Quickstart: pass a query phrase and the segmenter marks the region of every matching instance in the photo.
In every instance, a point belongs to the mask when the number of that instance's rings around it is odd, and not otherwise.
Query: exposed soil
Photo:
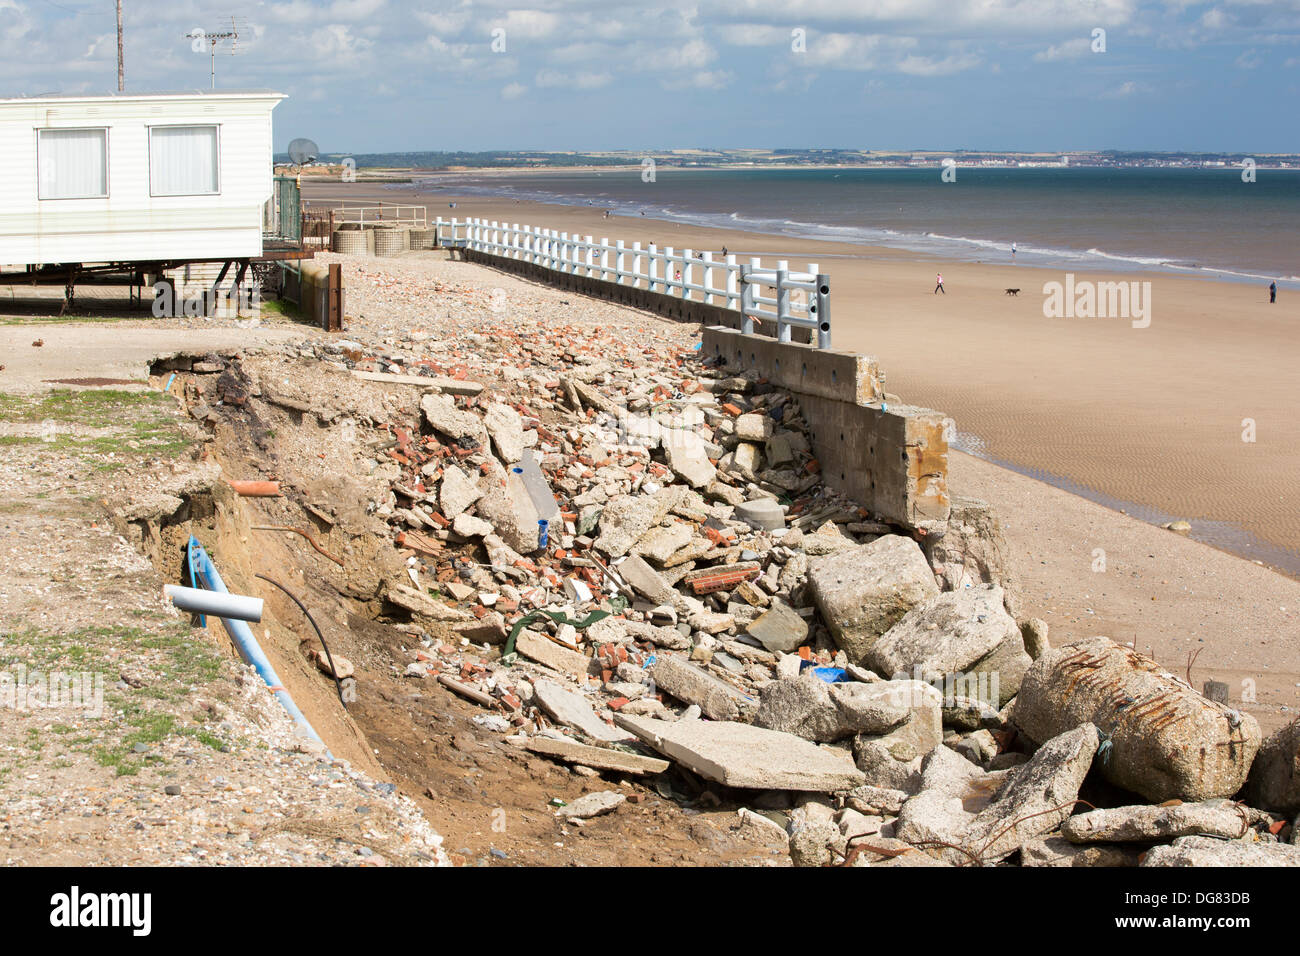
[[[354,497],[330,495],[339,480],[340,464],[361,449],[339,444],[360,431],[318,425],[322,401],[345,419],[365,413],[417,420],[414,393],[395,399],[382,389],[291,355],[245,356],[220,375],[179,371],[172,389],[185,397],[191,411],[209,409],[215,422],[206,455],[227,477],[279,479],[285,498],[241,498],[220,490],[211,505],[195,504],[186,519],[163,527],[158,542],[142,539],[142,546],[168,580],[180,580],[180,548],[192,532],[205,544],[232,590],[264,596],[268,612],[256,631],[284,684],[335,755],[393,783],[420,806],[441,835],[453,863],[569,865],[788,864],[784,838],[772,828],[744,825],[726,791],[675,769],[657,781],[576,769],[524,752],[473,721],[488,713],[432,681],[401,676],[422,642],[403,614],[379,601],[377,569],[392,570],[392,538],[377,519],[367,521],[365,489],[353,488]],[[266,573],[293,591],[322,629],[330,651],[355,665],[356,697],[345,713],[334,684],[306,655],[320,644],[300,610],[277,589],[255,578]],[[557,819],[551,800],[572,801],[588,791],[618,789],[630,798],[618,812],[577,825]],[[315,551],[302,535],[252,530],[267,525],[303,528],[325,550],[344,557],[343,569]],[[215,405],[217,392],[232,396],[236,379],[248,392],[245,405]],[[465,662],[496,658],[498,649],[461,648]],[[430,635],[450,651],[459,639],[448,632]],[[155,385],[171,376],[172,368],[159,367]]]

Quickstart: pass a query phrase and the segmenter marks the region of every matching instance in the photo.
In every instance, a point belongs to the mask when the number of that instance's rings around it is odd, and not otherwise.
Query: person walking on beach
[[[1275,281],[1270,283],[1269,290],[1270,300],[1269,298],[1270,304],[1276,303],[1277,287]]]
[[[946,290],[944,289],[942,273],[938,273],[936,276],[936,286],[934,292],[935,295],[942,291],[946,296]]]
[[[1016,243],[1013,241],[1011,244],[1011,254],[1014,262],[1016,254]]]

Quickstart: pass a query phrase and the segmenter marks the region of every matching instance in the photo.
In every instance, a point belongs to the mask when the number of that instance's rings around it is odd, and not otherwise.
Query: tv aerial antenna
[[[209,52],[211,60],[211,87],[215,90],[215,58],[219,48],[223,42],[228,42],[228,51],[224,55],[234,55],[238,53],[239,28],[236,18],[231,16],[229,29],[218,31],[206,31],[198,27],[185,36],[191,40],[191,47],[194,52]]]

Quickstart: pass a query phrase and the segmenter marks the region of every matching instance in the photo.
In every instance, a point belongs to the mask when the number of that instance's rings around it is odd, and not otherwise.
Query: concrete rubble
[[[378,401],[347,420],[360,424],[367,515],[386,524],[397,558],[377,553],[368,565],[385,616],[410,636],[408,677],[449,680],[504,721],[504,738],[529,753],[596,773],[660,779],[675,794],[686,784],[741,806],[741,826],[783,828],[794,863],[885,866],[978,865],[1091,866],[1180,864],[1187,860],[1286,863],[1299,851],[1285,844],[1297,808],[1297,725],[1270,740],[1249,789],[1258,811],[1202,801],[1237,797],[1261,743],[1255,719],[1206,698],[1144,657],[1103,637],[1051,649],[1045,622],[1024,618],[996,516],[981,502],[956,498],[943,536],[893,525],[823,485],[798,396],[749,373],[733,374],[647,335],[592,343],[568,328],[526,340],[509,326],[442,337],[396,331],[381,342],[315,345],[315,357],[372,388],[411,391],[405,418]],[[592,793],[558,811],[568,821],[615,811],[623,796]],[[1089,775],[1127,791],[1110,807],[1090,810],[1077,798]],[[1175,807],[1133,806],[1142,799],[1196,801]],[[1203,833],[1235,838],[1206,847]]]

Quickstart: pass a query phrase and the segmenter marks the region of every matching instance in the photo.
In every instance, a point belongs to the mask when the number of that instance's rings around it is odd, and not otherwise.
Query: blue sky
[[[315,139],[329,153],[432,149],[647,149],[683,146],[1058,150],[1095,148],[1300,153],[1300,0],[707,0],[690,3],[673,0],[454,0],[413,3],[396,0],[124,0],[128,92],[208,87],[210,59],[184,36],[195,29],[222,30],[236,17],[241,35],[237,55],[217,57],[217,86],[278,89],[291,97],[275,111],[277,149],[298,135]],[[116,88],[113,0],[0,0],[0,93],[99,92]],[[1095,30],[1104,30],[1105,52],[1096,51]]]

